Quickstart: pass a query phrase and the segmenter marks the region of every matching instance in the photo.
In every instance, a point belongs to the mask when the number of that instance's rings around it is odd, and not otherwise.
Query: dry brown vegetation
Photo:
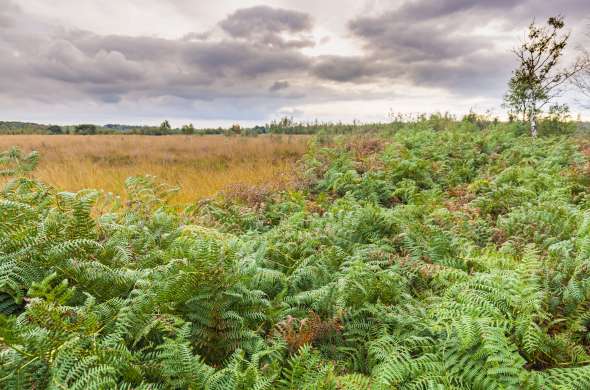
[[[16,145],[24,151],[38,150],[41,155],[41,162],[34,175],[60,189],[73,191],[88,188],[97,188],[121,194],[125,179],[130,176],[146,174],[154,175],[168,183],[183,187],[174,200],[180,202],[189,202],[209,196],[231,184],[258,184],[280,181],[290,174],[293,163],[306,151],[308,138],[304,136],[226,137],[217,135],[205,136],[167,136],[159,137],[135,135],[61,136],[33,135],[0,136],[0,152]]]

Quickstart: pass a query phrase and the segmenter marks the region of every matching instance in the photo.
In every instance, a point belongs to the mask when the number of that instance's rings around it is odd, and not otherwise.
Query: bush
[[[89,124],[80,124],[75,127],[75,134],[84,135],[93,135],[97,133],[97,129],[95,125]]]
[[[56,125],[52,125],[47,128],[47,130],[49,133],[54,135],[63,134],[63,131],[61,127]]]

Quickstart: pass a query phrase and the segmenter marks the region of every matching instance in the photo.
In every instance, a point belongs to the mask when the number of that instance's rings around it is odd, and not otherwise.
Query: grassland
[[[256,137],[184,136],[155,137],[138,135],[62,136],[33,135],[0,136],[0,150],[6,150],[13,146],[18,146],[24,151],[38,150],[41,155],[41,162],[35,176],[59,189],[74,191],[86,188],[96,188],[121,194],[124,181],[127,177],[146,174],[155,175],[170,184],[179,185],[182,189],[174,200],[180,202],[188,202],[210,196],[233,183],[257,184],[285,180],[294,162],[305,152],[308,138],[304,136],[262,136]]]

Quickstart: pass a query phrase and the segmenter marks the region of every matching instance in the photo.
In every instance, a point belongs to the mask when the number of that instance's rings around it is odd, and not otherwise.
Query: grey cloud
[[[509,22],[506,26],[511,29],[524,27],[533,19],[541,20],[557,14],[562,14],[570,21],[577,21],[586,18],[590,12],[590,3],[582,0],[496,0],[492,1],[486,0],[441,0],[435,1],[419,0],[405,2],[397,8],[376,17],[360,17],[354,21],[373,20],[375,29],[380,29],[384,27],[383,22],[388,21],[396,24],[413,25],[417,23],[427,22],[433,27],[443,25],[450,31],[461,30],[468,32],[491,23]]]
[[[435,86],[446,89],[455,93],[470,96],[488,96],[492,95],[501,96],[505,90],[507,80],[514,65],[513,53],[505,52],[499,53],[477,53],[469,55],[458,61],[432,62],[424,62],[414,65],[407,75],[417,84]]]
[[[101,50],[93,56],[88,56],[70,42],[63,40],[58,40],[51,45],[41,56],[44,62],[34,65],[34,69],[41,75],[57,80],[73,83],[109,84],[124,81],[133,81],[141,78],[143,73],[140,63],[129,61],[121,52]]]
[[[225,41],[185,47],[185,57],[189,63],[197,66],[210,75],[221,77],[229,75],[248,77],[257,77],[278,72],[288,72],[305,70],[310,60],[300,53],[292,50],[279,50],[265,49],[240,42],[229,42]]]
[[[361,16],[349,22],[349,26],[353,34],[365,40],[367,44],[380,49],[393,50],[404,48],[425,53],[433,53],[452,56],[464,52],[471,52],[478,47],[489,47],[491,43],[476,34],[476,29],[492,24],[500,24],[511,30],[519,30],[526,27],[533,19],[542,20],[558,14],[564,15],[569,26],[572,22],[576,25],[590,14],[590,2],[575,0],[554,1],[550,0],[497,0],[493,1],[481,0],[442,0],[438,1],[419,0],[406,2],[398,8],[376,16]],[[443,44],[451,45],[446,49]]]
[[[14,24],[14,20],[8,14],[4,13],[0,13],[0,29],[13,26]]]
[[[199,33],[193,32],[186,34],[182,37],[183,40],[190,41],[204,41],[208,39],[210,37],[211,33],[210,31],[206,32],[203,32]]]
[[[269,87],[269,91],[272,92],[274,92],[289,88],[290,84],[288,81],[276,81]]]
[[[404,59],[408,61],[435,60],[454,58],[479,50],[492,48],[492,44],[486,38],[473,35],[471,29],[462,29],[457,21],[452,18],[444,19],[444,13],[438,14],[436,21],[424,16],[435,12],[425,12],[424,9],[432,8],[440,12],[444,2],[434,6],[430,6],[431,2],[418,2],[406,7],[374,17],[360,17],[350,22],[349,26],[353,34],[365,41],[367,50],[389,56],[393,54],[395,57]],[[458,7],[446,10],[447,14],[458,12]],[[447,1],[444,3],[460,3],[456,1]],[[472,25],[473,29],[479,25]],[[409,14],[416,11],[415,15]]]
[[[519,7],[522,4],[513,0],[496,0],[492,1],[482,0],[453,0],[423,1],[415,1],[406,3],[389,15],[398,20],[414,21],[438,19],[465,12],[471,11],[492,10],[496,9],[506,11]]]
[[[201,40],[197,41],[181,39],[177,40],[172,40],[157,38],[114,36],[100,36],[83,33],[81,37],[69,36],[70,40],[75,46],[88,55],[95,56],[102,51],[123,53],[125,58],[132,61],[173,65],[171,70],[164,67],[163,71],[169,71],[180,74],[198,70],[211,77],[237,76],[254,77],[278,71],[290,71],[304,69],[309,61],[300,52],[286,48],[268,48],[250,44],[244,41],[232,41],[228,40],[218,41]]]
[[[59,100],[63,102],[87,99],[116,104],[126,98],[137,99],[148,97],[170,96],[190,100],[210,101],[217,99],[244,97],[252,95],[262,97],[269,93],[267,86],[284,75],[303,77],[313,60],[291,47],[269,47],[235,39],[214,40],[205,35],[199,36],[195,35],[174,39],[112,35],[103,36],[87,31],[62,29],[39,24],[34,18],[22,14],[17,7],[5,7],[1,11],[8,18],[25,18],[4,31],[0,36],[0,87],[14,97],[23,96],[44,102],[59,89]],[[298,22],[289,25],[288,29],[297,30],[307,24]],[[21,25],[29,26],[26,30]]]
[[[367,58],[362,57],[326,56],[321,56],[312,69],[312,73],[319,78],[333,81],[342,82],[360,81],[362,79],[376,74],[378,70],[373,66],[371,66]]]
[[[313,55],[302,49],[312,45],[313,20],[307,13],[263,6],[237,10],[205,32],[192,32],[176,39],[142,36],[108,35],[62,27],[25,12],[12,0],[0,0],[0,100],[43,102],[48,105],[96,102],[94,106],[125,107],[145,115],[156,115],[161,109],[172,114],[194,113],[204,118],[217,118],[224,113],[243,119],[249,116],[259,118],[286,105],[333,102],[351,99],[383,99],[391,96],[396,85],[435,87],[449,91],[458,98],[475,96],[500,97],[514,63],[502,36],[498,47],[494,37],[480,35],[477,29],[501,24],[517,43],[534,10],[540,18],[562,6],[567,21],[578,23],[589,12],[590,2],[567,0],[556,2],[525,0],[516,1],[412,0],[379,15],[357,17],[348,24],[351,37],[361,43],[364,51],[356,55]],[[137,106],[132,102],[156,109],[156,114]],[[568,13],[578,14],[570,19]]]
[[[10,27],[14,27],[16,23],[15,15],[22,13],[21,9],[14,3],[9,0],[6,0],[6,3],[0,6],[0,29]]]
[[[590,14],[590,2],[567,0],[561,2],[524,0],[520,1],[506,0],[491,1],[477,0],[446,0],[436,1],[419,0],[404,3],[397,8],[379,15],[358,17],[348,23],[352,34],[363,42],[369,63],[381,62],[391,78],[393,69],[405,70],[405,77],[419,85],[440,87],[461,94],[485,93],[477,88],[487,88],[487,94],[501,95],[514,61],[504,46],[498,47],[493,37],[482,35],[477,30],[490,24],[501,25],[506,29],[515,32],[515,45],[519,40],[516,31],[523,30],[536,15],[541,20],[548,16],[563,13],[569,26],[576,26],[582,16]],[[565,10],[574,15],[568,19]]]
[[[492,69],[476,68],[475,63],[495,52],[494,43],[488,38],[474,34],[473,29],[484,24],[479,22],[480,17],[474,15],[489,8],[491,2],[482,2],[462,0],[446,0],[435,2],[421,0],[407,3],[394,10],[375,16],[357,18],[349,23],[350,32],[365,44],[366,56],[365,63],[381,63],[380,76],[390,78],[403,78],[418,85],[431,86],[448,89],[458,93],[471,93],[470,85],[483,84],[488,85],[495,81],[503,69]],[[495,6],[509,6],[515,2],[499,1]],[[469,16],[458,17],[466,12]],[[492,19],[483,19],[487,22]],[[478,82],[474,83],[474,77]]]
[[[236,39],[247,39],[253,42],[273,47],[286,47],[299,48],[313,46],[314,42],[308,37],[300,34],[308,32],[312,29],[313,25],[311,17],[307,14],[301,12],[264,6],[257,6],[249,8],[241,9],[231,14],[225,19],[218,24],[227,34]],[[281,34],[288,33],[296,36],[289,39],[284,38]]]
[[[73,31],[66,34],[63,39],[70,41],[78,48],[85,53],[89,55],[95,55],[101,51],[114,51],[124,53],[129,60],[136,61],[164,61],[174,59],[179,56],[181,49],[187,42],[181,40],[169,40],[160,38],[146,37],[138,37],[114,35],[103,36],[88,32],[82,31]]]
[[[448,26],[427,23],[409,24],[394,21],[386,17],[381,18],[357,20],[351,24],[352,32],[366,41],[368,50],[376,53],[380,51],[382,55],[392,56],[409,61],[436,60],[455,58],[459,56],[472,53],[477,50],[490,49],[492,45],[489,41],[483,38],[459,34]]]
[[[226,32],[235,37],[247,37],[258,34],[261,31],[275,33],[288,32],[292,33],[311,30],[312,26],[311,17],[307,14],[301,12],[289,10],[273,8],[268,6],[258,6],[249,8],[237,10],[219,24]]]

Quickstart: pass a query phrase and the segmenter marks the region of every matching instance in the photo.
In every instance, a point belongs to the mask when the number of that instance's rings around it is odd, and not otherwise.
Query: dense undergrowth
[[[31,177],[38,155],[22,156],[16,150],[1,156],[3,173],[14,178],[0,193],[0,388],[12,389],[444,389],[590,389],[590,190],[590,169],[579,141],[569,136],[549,136],[533,140],[507,125],[493,125],[480,130],[461,122],[442,132],[412,124],[389,134],[348,136],[327,147],[315,143],[303,162],[296,190],[282,191],[237,188],[216,199],[180,211],[165,202],[171,189],[150,177],[130,178],[126,203],[96,191],[61,193]]]

